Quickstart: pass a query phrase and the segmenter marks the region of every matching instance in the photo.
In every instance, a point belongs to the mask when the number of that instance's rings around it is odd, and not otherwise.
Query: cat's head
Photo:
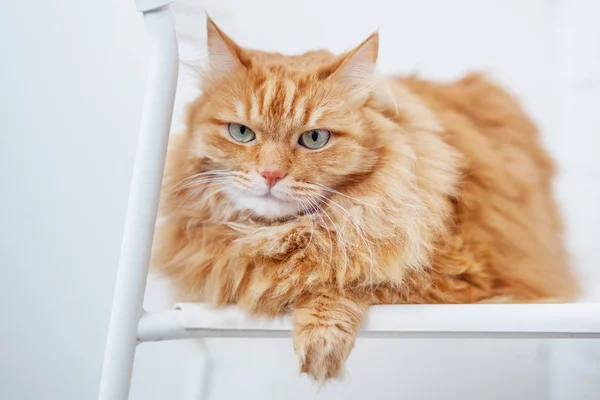
[[[197,172],[209,170],[196,178],[226,195],[236,208],[267,219],[277,219],[308,211],[318,211],[323,198],[338,189],[358,182],[374,170],[381,145],[365,117],[365,105],[371,96],[374,83],[374,71],[378,49],[378,34],[373,34],[356,48],[339,56],[323,51],[316,51],[296,56],[287,56],[242,48],[226,35],[209,19],[208,24],[209,67],[201,76],[202,95],[191,105],[188,120],[188,133],[191,137],[189,152],[202,166]]]

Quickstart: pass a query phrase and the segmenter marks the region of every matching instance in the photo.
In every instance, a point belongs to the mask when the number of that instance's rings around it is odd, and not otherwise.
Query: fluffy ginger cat
[[[172,138],[164,178],[161,214],[164,220],[156,232],[153,266],[172,280],[182,300],[206,302],[217,305],[236,304],[250,313],[274,316],[294,312],[293,340],[301,370],[320,382],[340,376],[367,309],[372,304],[427,303],[528,302],[570,298],[577,290],[561,240],[561,222],[550,191],[554,165],[540,145],[537,131],[515,99],[481,75],[470,75],[454,83],[440,84],[409,77],[377,77],[374,72],[378,50],[377,32],[354,49],[338,56],[322,50],[291,56],[241,48],[209,19],[208,28],[209,65],[201,76],[201,95],[188,106],[186,131]]]

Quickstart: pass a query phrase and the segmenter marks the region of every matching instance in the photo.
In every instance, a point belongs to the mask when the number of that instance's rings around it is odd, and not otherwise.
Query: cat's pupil
[[[246,127],[242,125],[241,125],[239,129],[241,134],[243,135],[245,133],[246,129]]]
[[[318,138],[318,133],[317,131],[313,131],[311,135],[311,139],[316,142]]]

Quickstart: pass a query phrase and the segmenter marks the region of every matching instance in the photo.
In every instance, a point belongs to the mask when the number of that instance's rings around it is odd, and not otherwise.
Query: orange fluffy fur
[[[241,48],[208,20],[209,66],[201,78],[202,95],[189,105],[186,131],[173,137],[166,167],[161,205],[164,222],[158,227],[152,264],[173,281],[182,300],[207,302],[219,305],[235,303],[249,312],[273,316],[294,311],[294,347],[300,359],[301,369],[319,381],[339,376],[369,304],[421,303],[529,302],[572,297],[577,291],[561,240],[561,222],[550,191],[554,164],[541,147],[536,130],[515,99],[481,75],[471,75],[451,84],[438,84],[414,78],[380,78],[373,75],[379,39],[375,33],[353,51],[337,56],[323,50],[290,57]],[[284,176],[275,195],[255,195],[255,185],[262,185],[259,170],[279,170]],[[312,151],[297,144],[299,135],[316,128],[332,132],[328,144]],[[229,123],[241,124],[255,132],[255,140],[248,143],[235,142],[227,131]],[[297,211],[272,214],[296,205]]]

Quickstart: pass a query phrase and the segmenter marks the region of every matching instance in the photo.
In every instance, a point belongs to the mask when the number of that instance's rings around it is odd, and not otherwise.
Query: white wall
[[[0,203],[0,399],[91,399],[96,396],[141,108],[148,52],[142,19],[134,10],[133,1],[109,0],[94,2],[67,0],[57,3],[40,0],[4,2],[0,16],[0,122],[0,181],[3,185]],[[518,93],[543,129],[547,144],[564,166],[557,192],[564,207],[569,229],[569,244],[590,288],[600,282],[596,244],[600,228],[600,164],[597,159],[600,93],[600,29],[596,21],[600,6],[592,0],[468,1],[328,1],[278,2],[274,0],[207,0],[207,9],[220,26],[243,45],[290,53],[323,46],[338,51],[351,47],[379,26],[381,30],[380,68],[388,73],[418,71],[437,78],[455,77],[467,68],[486,68]],[[209,385],[198,380],[205,359],[197,341],[142,345],[138,352],[132,392],[132,399],[189,399],[206,389],[212,400],[242,397],[256,399],[362,399],[368,396],[380,399],[543,399],[547,393],[546,350],[541,341],[360,340],[349,361],[347,382],[319,389],[298,376],[290,340],[252,340],[224,339],[208,341],[212,363]],[[188,0],[175,6],[184,59],[203,51],[204,24],[198,1]],[[564,379],[556,381],[557,392],[570,393],[579,388],[578,400],[595,395],[577,377],[558,371]],[[151,280],[145,305],[153,311],[170,305],[163,282]],[[180,126],[181,105],[194,95],[191,78],[182,71],[174,129]],[[588,366],[579,362],[570,343],[562,342],[557,358]]]
[[[147,66],[147,47],[143,21],[136,12],[133,3],[120,0],[88,1],[66,0],[59,3],[40,0],[2,2],[0,9],[0,179],[2,196],[0,202],[0,399],[92,399],[96,396],[129,185]]]
[[[562,202],[568,229],[568,245],[582,273],[582,278],[587,287],[587,298],[598,301],[600,297],[600,255],[597,244],[600,233],[600,160],[597,153],[600,148],[600,25],[594,15],[600,14],[600,3],[593,0],[578,0],[576,1],[559,1],[554,8],[553,23],[555,27],[559,72],[557,93],[561,117],[559,133],[552,143],[553,147],[561,162],[563,173],[559,182],[559,198]]]

